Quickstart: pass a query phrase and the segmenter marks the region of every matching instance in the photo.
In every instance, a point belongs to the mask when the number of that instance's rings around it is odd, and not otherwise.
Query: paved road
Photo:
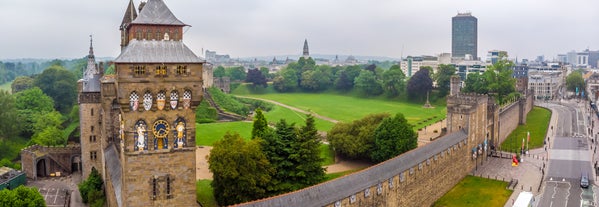
[[[554,111],[557,115],[557,120],[553,120],[550,124],[549,143],[549,162],[547,174],[545,177],[545,185],[544,192],[537,206],[546,206],[550,207],[557,206],[577,207],[582,206],[594,206],[594,199],[593,193],[594,187],[590,187],[586,189],[580,188],[580,178],[582,174],[587,174],[592,184],[594,178],[591,165],[592,161],[592,153],[589,148],[590,140],[587,136],[587,117],[582,103],[570,102],[569,103],[553,104],[546,105]]]

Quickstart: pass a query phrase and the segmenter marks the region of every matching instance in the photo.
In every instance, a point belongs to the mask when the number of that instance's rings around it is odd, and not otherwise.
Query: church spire
[[[83,85],[83,91],[86,92],[99,92],[100,88],[99,79],[101,75],[100,75],[99,71],[96,66],[95,55],[94,57],[93,46],[93,39],[91,34],[90,37],[90,44],[89,53],[87,57],[88,59],[86,68],[83,75],[84,84]]]
[[[309,56],[309,50],[307,40],[306,38],[304,43],[303,50],[303,56],[304,58],[308,58]]]

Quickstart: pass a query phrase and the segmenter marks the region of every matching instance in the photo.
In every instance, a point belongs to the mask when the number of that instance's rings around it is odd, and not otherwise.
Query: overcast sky
[[[599,50],[599,1],[595,0],[494,0],[276,0],[164,0],[172,12],[183,22],[192,26],[184,30],[184,42],[198,55],[203,56],[202,49],[213,50],[220,54],[229,54],[234,57],[285,55],[301,55],[303,42],[307,37],[311,54],[369,55],[384,56],[396,58],[409,55],[433,55],[451,51],[451,17],[460,12],[470,11],[478,20],[478,55],[485,56],[488,50],[498,49],[508,51],[510,57],[531,58],[542,55],[549,59],[572,50]],[[129,0],[0,0],[0,59],[17,58],[79,58],[88,54],[89,34],[94,34],[94,48],[97,57],[117,57],[120,51],[119,26]],[[141,0],[134,0],[136,7]]]

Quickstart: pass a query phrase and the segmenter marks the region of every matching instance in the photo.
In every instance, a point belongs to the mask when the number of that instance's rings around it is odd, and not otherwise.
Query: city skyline
[[[230,54],[232,58],[254,56],[301,55],[303,39],[308,39],[311,54],[400,57],[422,55],[432,55],[451,52],[451,18],[459,12],[471,12],[478,20],[478,56],[484,59],[486,52],[494,49],[507,51],[510,57],[534,59],[537,55],[543,55],[550,60],[558,54],[562,54],[572,50],[599,49],[599,28],[593,27],[599,16],[593,9],[599,7],[599,2],[584,0],[567,2],[553,0],[540,2],[510,0],[498,2],[458,1],[445,2],[421,1],[382,1],[375,4],[369,1],[328,1],[324,2],[310,1],[203,1],[183,0],[165,1],[182,22],[193,26],[183,29],[190,48],[199,56],[202,50],[216,51],[220,54]],[[29,1],[5,0],[0,5],[0,23],[6,31],[0,39],[0,59],[27,58],[80,58],[87,54],[88,34],[94,34],[96,56],[101,57],[115,57],[120,53],[118,24],[128,1],[124,0],[112,0],[92,2],[68,1],[64,0],[50,1],[33,0]],[[135,0],[136,7],[141,1]]]

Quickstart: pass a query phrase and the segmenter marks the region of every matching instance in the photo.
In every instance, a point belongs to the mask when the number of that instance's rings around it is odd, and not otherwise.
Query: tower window
[[[152,179],[152,190],[153,200],[155,200],[157,195],[157,180],[154,176]]]
[[[147,32],[147,39],[150,40],[152,39],[152,32],[153,31],[149,30]]]
[[[179,31],[177,30],[175,30],[174,37],[173,39],[176,40],[180,40],[179,33]]]
[[[142,34],[141,30],[138,29],[136,32],[136,39],[141,40],[142,38]]]
[[[159,30],[157,30],[155,34],[156,40],[160,40],[161,38],[161,31]]]
[[[91,116],[95,115],[94,114],[94,109],[92,107],[91,112]]]
[[[171,198],[171,183],[170,176],[167,176],[166,179],[166,189],[167,199]]]
[[[187,66],[182,65],[178,65],[177,68],[176,72],[178,76],[179,75],[183,75],[188,74]]]
[[[167,72],[167,66],[163,65],[158,65],[160,66],[156,66],[155,71],[156,76],[166,76]]]
[[[93,134],[94,130],[94,126],[91,126],[91,131]]]
[[[135,66],[134,65],[133,71],[135,75],[145,75],[145,66],[139,65]]]
[[[91,153],[90,151],[90,159],[94,161],[97,159],[97,152],[96,151],[92,151]]]

